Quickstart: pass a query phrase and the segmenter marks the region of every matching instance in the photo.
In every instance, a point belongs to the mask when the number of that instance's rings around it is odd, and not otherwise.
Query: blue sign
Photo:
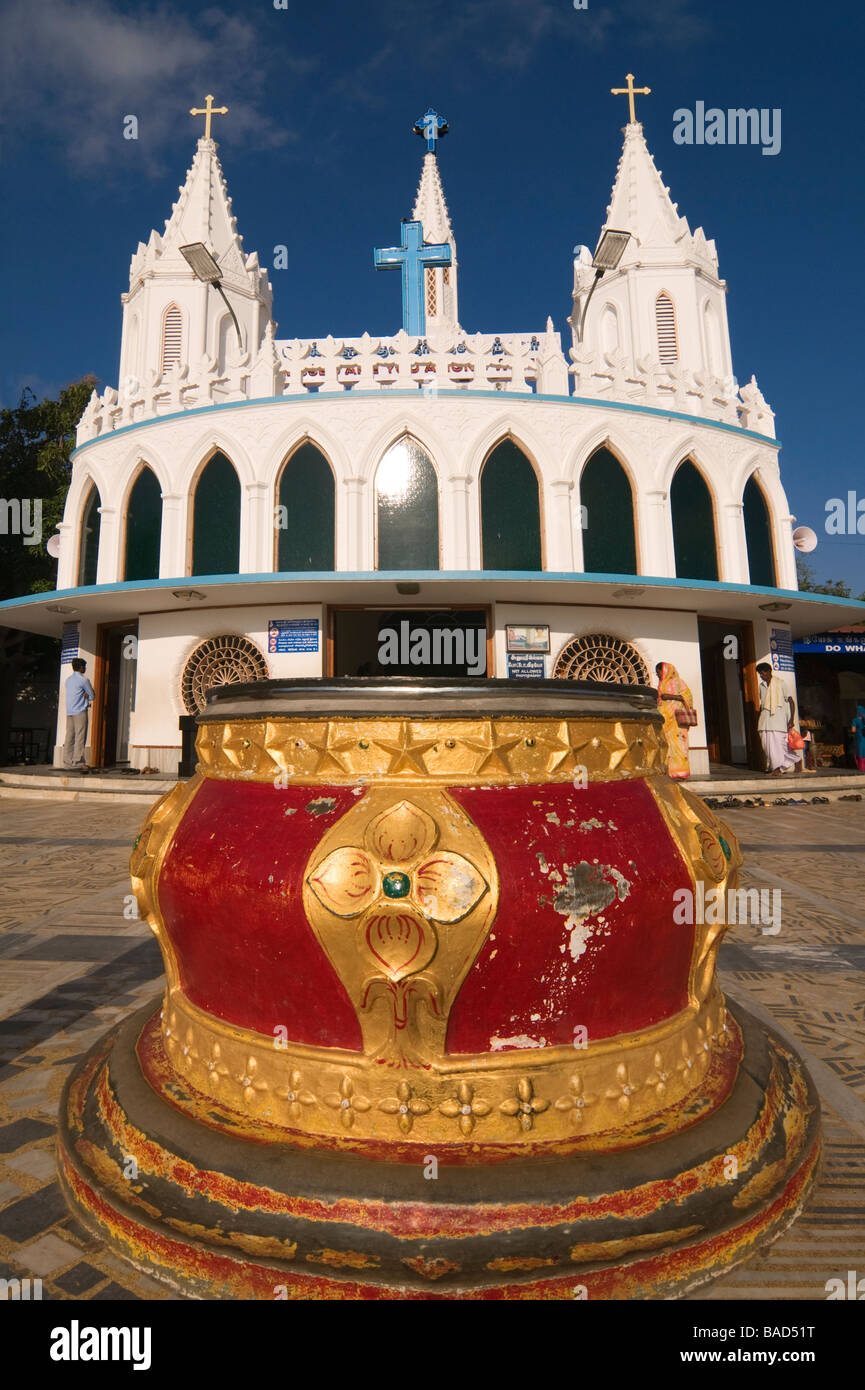
[[[525,653],[507,653],[508,678],[525,680],[544,679],[546,674],[544,656]]]
[[[422,338],[426,330],[426,315],[424,285],[425,268],[445,267],[451,264],[451,248],[449,244],[424,245],[422,224],[418,221],[403,220],[403,243],[398,247],[374,249],[374,261],[376,269],[400,269],[402,281],[403,326],[405,333]]]
[[[268,625],[268,653],[305,652],[319,652],[319,620],[316,618],[270,619]]]
[[[853,654],[865,654],[865,631],[861,635],[853,633],[844,634],[828,632],[799,640],[794,643],[795,654],[830,653],[846,655]]]
[[[783,628],[771,628],[770,633],[770,648],[773,670],[781,672],[794,672],[795,668],[792,641],[789,629]]]
[[[60,659],[61,665],[69,663],[79,655],[79,627],[77,623],[65,623],[63,627],[61,639],[61,654]]]

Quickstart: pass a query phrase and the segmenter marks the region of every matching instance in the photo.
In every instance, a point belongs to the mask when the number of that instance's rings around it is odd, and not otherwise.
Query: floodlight
[[[218,283],[222,278],[222,273],[217,262],[211,253],[203,243],[192,243],[180,247],[180,251],[189,265],[197,279],[206,283]]]
[[[628,232],[611,229],[605,229],[602,233],[592,261],[594,267],[603,271],[617,268],[632,234]]]

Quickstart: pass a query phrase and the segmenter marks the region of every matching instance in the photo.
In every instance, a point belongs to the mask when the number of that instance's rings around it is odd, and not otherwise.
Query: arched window
[[[481,476],[482,562],[484,570],[515,570],[540,571],[542,567],[540,504],[538,481],[531,463],[515,442],[507,438],[495,448],[486,461]]]
[[[615,351],[619,345],[619,338],[618,317],[616,309],[612,304],[608,303],[603,309],[600,324],[600,339],[602,351],[607,354]]]
[[[718,314],[711,302],[707,300],[704,307],[704,327],[706,362],[708,370],[717,377],[721,375],[723,366],[721,348],[721,339]]]
[[[223,453],[216,453],[211,457],[198,478],[193,498],[192,575],[234,574],[239,572],[240,520],[241,494],[240,483],[233,465]]]
[[[126,510],[124,564],[123,574],[126,581],[159,578],[159,572],[162,512],[161,486],[151,468],[145,466],[139,474],[130,493]]]
[[[580,482],[580,498],[583,542],[583,568],[585,572],[633,575],[637,573],[637,563],[633,495],[629,478],[616,457],[605,447],[597,450],[586,463]]]
[[[377,568],[381,570],[420,569],[439,569],[439,510],[437,475],[428,454],[413,438],[406,436],[391,446],[383,456],[376,471],[375,482],[377,524]]]
[[[750,584],[768,587],[777,587],[771,531],[770,515],[765,497],[759,484],[752,473],[746,485],[743,496],[744,520]]]
[[[181,312],[177,304],[171,303],[166,308],[163,315],[162,327],[161,370],[163,375],[170,371],[175,365],[181,361],[182,351],[182,319]]]
[[[79,587],[94,585],[96,583],[101,519],[100,512],[101,500],[95,484],[91,484],[84,506],[82,514],[79,548],[79,562],[77,583]]]
[[[333,474],[327,460],[315,445],[306,441],[292,455],[282,469],[279,482],[277,522],[277,568],[279,572],[330,571],[334,570],[335,536],[335,503]]]
[[[685,460],[676,471],[670,490],[670,500],[674,540],[676,577],[717,581],[718,569],[713,506],[708,488],[700,472],[690,460]]]
[[[674,304],[667,292],[662,292],[656,297],[655,312],[659,359],[661,363],[675,363],[678,359],[678,348],[676,318]]]

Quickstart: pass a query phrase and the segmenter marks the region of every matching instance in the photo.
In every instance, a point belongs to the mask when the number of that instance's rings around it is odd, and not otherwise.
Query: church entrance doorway
[[[480,677],[492,675],[492,644],[489,608],[450,607],[428,608],[347,607],[331,609],[328,616],[328,676],[363,676]]]
[[[753,630],[751,624],[742,622],[699,618],[698,625],[708,756],[711,763],[762,769],[762,763],[756,726],[758,702]]]
[[[102,625],[98,628],[94,688],[95,694],[91,743],[94,767],[126,766],[129,762],[129,740],[131,715],[134,708],[137,664],[137,621],[122,624]]]

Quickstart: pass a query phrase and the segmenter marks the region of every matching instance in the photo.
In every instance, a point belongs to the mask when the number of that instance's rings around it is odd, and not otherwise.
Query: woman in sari
[[[658,692],[658,703],[664,719],[664,730],[668,748],[668,773],[671,778],[685,779],[690,776],[689,754],[688,749],[689,729],[696,721],[693,698],[690,690],[678,674],[676,667],[663,661],[655,667],[659,681]]]
[[[861,772],[865,772],[865,707],[860,703],[857,707],[857,712],[852,722],[851,729],[853,736],[853,753],[857,768]]]

